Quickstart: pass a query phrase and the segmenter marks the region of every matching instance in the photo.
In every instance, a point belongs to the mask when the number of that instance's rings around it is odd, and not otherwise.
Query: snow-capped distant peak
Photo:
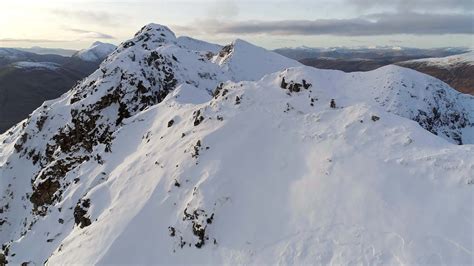
[[[89,48],[81,50],[74,55],[73,56],[81,59],[85,61],[101,61],[104,59],[111,53],[116,49],[116,46],[112,44],[95,41]]]
[[[439,58],[429,58],[421,59],[406,61],[406,63],[419,63],[433,66],[446,67],[450,67],[455,65],[462,64],[474,65],[474,51],[471,51],[466,53],[450,56]]]
[[[20,61],[22,62],[17,62],[12,65],[16,68],[25,69],[40,69],[55,70],[59,68],[60,66],[59,64],[51,62],[36,62]]]
[[[17,59],[26,55],[31,54],[17,49],[11,48],[0,48],[0,57],[10,59]]]

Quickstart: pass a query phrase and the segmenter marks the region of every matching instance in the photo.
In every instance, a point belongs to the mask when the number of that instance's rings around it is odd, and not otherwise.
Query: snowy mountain
[[[405,63],[420,63],[432,66],[436,66],[441,67],[448,68],[461,64],[474,65],[474,51],[470,52],[456,55],[446,57],[436,58],[428,58],[408,61]]]
[[[324,58],[329,58],[343,60],[366,59],[379,61],[382,60],[393,60],[404,61],[412,59],[426,58],[443,57],[465,53],[471,51],[467,48],[441,48],[425,49],[405,47],[391,46],[354,47],[339,47],[317,48],[302,46],[304,47],[286,48],[275,49],[275,52],[296,60]]]
[[[66,62],[69,59],[63,56],[47,54],[49,55],[42,55],[24,51],[18,49],[10,48],[0,48],[0,67],[4,67],[13,63],[24,61],[22,62],[49,62],[59,64]]]
[[[0,133],[2,133],[27,117],[33,111],[37,108],[46,100],[50,100],[58,97],[70,89],[79,80],[89,75],[97,69],[101,62],[99,61],[85,61],[76,57],[67,57],[50,54],[37,54],[16,49],[10,48],[0,48]]]
[[[26,55],[24,54],[28,54],[27,52],[23,52],[19,50],[11,48],[0,48],[0,55],[1,57],[10,58],[16,58],[21,57]]]
[[[395,66],[388,66],[366,73],[349,73],[311,68],[238,39],[216,52],[215,45],[176,36],[168,27],[150,23],[111,53],[96,71],[58,99],[46,102],[27,119],[0,137],[0,240],[3,244],[3,260],[16,264],[182,264],[473,264],[472,215],[474,151],[474,97],[457,92],[441,81],[415,71]]]
[[[101,61],[103,60],[111,53],[116,49],[116,46],[112,44],[99,42],[100,41],[95,41],[89,48],[81,50],[74,54],[73,56],[85,61]]]
[[[406,61],[397,63],[397,65],[410,68],[433,76],[447,83],[458,91],[474,95],[474,52],[470,52],[446,57],[436,58],[427,58],[423,59]]]
[[[67,49],[55,48],[47,48],[36,46],[29,48],[16,48],[16,49],[27,52],[44,55],[52,54],[57,55],[68,57],[70,57],[78,51],[76,50]]]

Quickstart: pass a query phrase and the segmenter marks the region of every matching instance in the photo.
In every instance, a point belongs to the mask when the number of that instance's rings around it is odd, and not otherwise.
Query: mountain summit
[[[415,71],[395,66],[389,66],[365,73],[348,73],[310,68],[241,40],[222,47],[187,37],[178,37],[166,26],[149,24],[111,53],[96,71],[58,99],[46,102],[27,119],[0,136],[0,239],[3,244],[1,260],[16,264],[295,264],[472,264],[472,193],[474,161],[474,145],[460,145],[474,143],[474,97],[458,93],[441,81]]]
[[[111,53],[116,49],[116,46],[112,44],[104,43],[97,41],[96,40],[89,48],[81,50],[74,54],[73,56],[82,60],[87,61],[99,62],[103,60]]]

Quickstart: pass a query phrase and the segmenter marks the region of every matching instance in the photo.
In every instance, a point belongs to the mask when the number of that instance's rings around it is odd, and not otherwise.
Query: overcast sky
[[[379,45],[421,47],[436,47],[455,46],[474,47],[474,0],[277,0],[194,0],[95,0],[0,0],[0,47],[29,47],[33,46],[58,47],[77,49],[86,47],[96,40],[117,44],[129,38],[144,25],[151,22],[167,25],[178,35],[186,35],[213,42],[224,44],[236,38],[242,38],[267,48],[306,46],[320,47],[341,46],[372,46]]]

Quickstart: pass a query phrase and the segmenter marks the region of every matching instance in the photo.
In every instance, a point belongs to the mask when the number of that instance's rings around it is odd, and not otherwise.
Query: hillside
[[[46,102],[26,120],[0,136],[0,237],[5,261],[16,264],[189,264],[473,264],[473,254],[471,209],[474,161],[474,97],[459,93],[435,78],[399,66],[387,66],[370,72],[350,73],[312,68],[241,40],[235,41],[216,52],[214,45],[177,37],[170,29],[162,25],[148,24],[131,39],[123,43],[101,64],[100,68],[58,99]]]
[[[430,75],[444,81],[454,88],[461,92],[474,95],[474,52],[470,52],[463,54],[439,58],[431,58],[401,62],[397,63],[397,65],[410,68]]]
[[[33,111],[41,105],[44,101],[54,99],[71,89],[79,80],[86,77],[96,70],[107,55],[106,53],[96,57],[96,60],[84,60],[77,56],[71,57],[65,57],[57,55],[43,54],[36,54],[16,49],[8,48],[0,48],[0,133],[4,132],[11,127],[26,118]],[[90,52],[92,48],[88,49],[89,53],[89,59],[93,59],[94,54]],[[82,55],[88,54],[84,50]]]
[[[346,72],[370,71],[388,65],[394,64],[405,67],[410,68],[437,78],[447,83],[455,89],[463,93],[474,95],[474,81],[473,77],[474,69],[474,63],[473,53],[466,49],[458,48],[423,49],[405,48],[370,48],[361,49],[334,48],[322,49],[302,47],[300,48],[285,48],[274,50],[277,52],[290,58],[296,59],[303,64],[321,69],[327,69],[340,70]]]

